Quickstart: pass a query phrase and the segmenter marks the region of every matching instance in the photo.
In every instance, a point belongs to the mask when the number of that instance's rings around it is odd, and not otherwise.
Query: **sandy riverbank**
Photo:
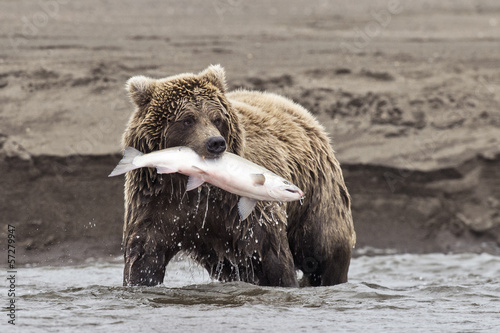
[[[161,77],[188,71],[197,72],[214,62],[226,67],[229,86],[272,91],[291,98],[312,111],[329,132],[353,199],[353,209],[360,253],[373,252],[369,248],[390,249],[400,252],[435,252],[466,251],[500,253],[500,55],[497,48],[500,40],[500,4],[494,1],[459,2],[359,1],[354,4],[337,1],[301,1],[245,2],[236,0],[194,1],[190,4],[128,1],[118,2],[82,1],[7,1],[0,25],[0,207],[2,222],[0,245],[5,246],[7,224],[15,224],[21,263],[67,263],[119,255],[123,209],[122,180],[105,177],[119,159],[120,137],[132,109],[123,87],[127,78],[138,74]]]

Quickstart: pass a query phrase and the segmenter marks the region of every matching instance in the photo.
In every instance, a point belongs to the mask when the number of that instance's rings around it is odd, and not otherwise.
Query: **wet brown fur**
[[[137,77],[129,80],[128,89],[137,109],[131,117],[123,138],[123,145],[133,147],[145,153],[179,145],[189,146],[207,158],[215,157],[205,150],[205,140],[211,136],[222,136],[226,140],[227,150],[261,165],[298,185],[307,194],[303,202],[281,203],[259,202],[254,211],[245,221],[240,221],[237,210],[238,197],[215,187],[206,185],[189,192],[185,192],[187,177],[178,174],[158,175],[155,169],[142,168],[127,173],[125,188],[124,251],[125,260],[124,285],[155,285],[163,282],[165,267],[175,254],[181,251],[188,252],[217,279],[224,281],[240,280],[262,285],[283,286],[298,286],[295,269],[303,270],[307,285],[331,285],[346,282],[355,236],[350,207],[350,198],[345,185],[340,167],[323,129],[307,110],[285,98],[273,94],[248,91],[226,92],[224,72],[220,66],[212,66],[197,75],[183,74],[159,80]]]

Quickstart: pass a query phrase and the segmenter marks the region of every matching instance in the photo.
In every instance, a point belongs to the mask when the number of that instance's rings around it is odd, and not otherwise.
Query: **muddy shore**
[[[356,254],[451,252],[485,252],[500,254],[500,55],[498,48],[500,40],[500,5],[495,1],[452,2],[360,1],[350,5],[339,1],[283,1],[246,3],[242,1],[193,1],[190,5],[149,1],[112,3],[50,0],[7,2],[0,28],[0,208],[2,222],[0,244],[5,249],[8,225],[15,225],[19,264],[64,264],[119,256],[123,215],[123,178],[106,178],[120,157],[120,138],[132,109],[123,87],[127,79],[135,74],[159,78],[183,72],[198,72],[213,62],[225,67],[230,89],[244,88],[271,91],[286,96],[305,106],[320,120],[330,134],[352,196],[354,218],[358,241]]]

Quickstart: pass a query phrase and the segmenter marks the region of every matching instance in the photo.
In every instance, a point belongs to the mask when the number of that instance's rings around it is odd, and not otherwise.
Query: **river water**
[[[122,263],[120,258],[106,262],[94,261],[79,266],[35,267],[18,268],[16,278],[16,326],[9,325],[4,312],[0,332],[268,332],[500,332],[500,257],[487,254],[465,254],[449,255],[439,254],[417,255],[401,255],[363,256],[352,260],[349,283],[332,287],[291,289],[262,287],[241,283],[222,283],[211,281],[207,273],[189,260],[170,262],[164,285],[153,287],[121,287]]]

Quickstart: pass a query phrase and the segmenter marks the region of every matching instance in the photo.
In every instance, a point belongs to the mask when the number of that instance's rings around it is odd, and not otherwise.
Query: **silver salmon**
[[[131,147],[126,147],[123,158],[109,176],[116,176],[138,168],[147,167],[156,168],[159,174],[179,173],[189,176],[186,191],[193,190],[206,182],[211,184],[231,193],[241,196],[238,205],[239,213],[241,220],[245,220],[253,210],[257,200],[268,201],[294,201],[304,198],[304,193],[295,185],[263,167],[234,154],[227,152],[223,153],[219,158],[207,159],[201,157],[191,149],[187,147],[176,147],[157,151],[145,154]]]

